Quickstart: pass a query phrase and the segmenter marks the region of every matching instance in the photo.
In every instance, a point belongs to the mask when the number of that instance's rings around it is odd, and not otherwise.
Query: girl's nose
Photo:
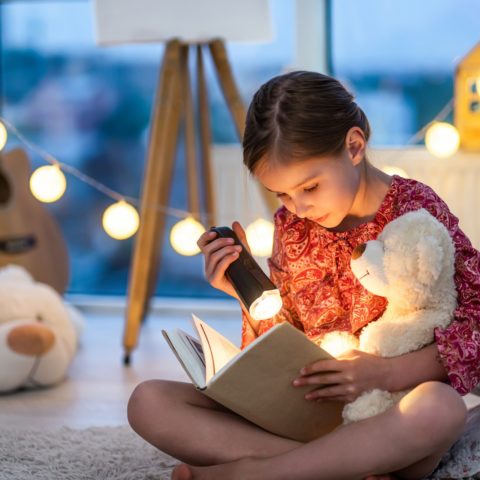
[[[311,207],[307,205],[295,205],[295,213],[298,217],[303,218],[307,217],[309,212],[311,211]]]

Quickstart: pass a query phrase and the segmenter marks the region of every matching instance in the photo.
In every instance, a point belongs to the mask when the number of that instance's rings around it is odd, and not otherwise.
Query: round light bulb
[[[50,165],[48,166],[44,166],[39,168],[34,171],[30,178],[30,188],[33,195],[39,200],[46,203],[52,203],[62,197],[66,189],[66,180],[65,176],[58,165]]]
[[[272,251],[273,243],[274,225],[270,222],[261,218],[259,218],[248,226],[246,229],[247,240],[253,255],[263,257],[267,257],[271,255]]]
[[[354,337],[349,333],[345,332],[332,332],[331,334],[327,334],[321,341],[320,346],[331,355],[334,357],[337,357],[345,353],[350,350],[358,348],[358,345]]]
[[[271,318],[279,312],[283,304],[282,299],[280,293],[278,289],[268,290],[263,292],[261,296],[254,301],[250,307],[249,310],[250,315],[256,320],[263,320]]]
[[[0,151],[5,147],[8,137],[8,136],[7,130],[5,126],[1,121],[0,123]]]
[[[192,256],[198,254],[200,250],[197,244],[197,240],[205,231],[204,226],[193,218],[188,216],[187,218],[176,223],[172,228],[170,235],[170,242],[174,250],[178,253],[185,256]]]
[[[104,212],[102,218],[102,225],[107,234],[113,238],[119,240],[123,240],[128,238],[135,234],[139,226],[139,216],[137,210],[131,205],[124,201],[118,201],[118,202],[109,206]]]
[[[460,137],[458,131],[453,125],[443,122],[434,122],[427,130],[425,137],[425,144],[428,151],[433,155],[440,158],[446,158],[451,156],[458,150],[460,142]]]
[[[403,177],[408,179],[409,177],[406,171],[399,167],[393,166],[385,166],[380,169],[389,176],[395,175]]]

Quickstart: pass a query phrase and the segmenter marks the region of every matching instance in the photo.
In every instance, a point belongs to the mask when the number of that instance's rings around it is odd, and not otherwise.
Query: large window
[[[72,165],[122,194],[138,198],[144,167],[153,97],[163,50],[163,45],[95,46],[92,3],[85,0],[28,1],[14,0],[0,4],[1,24],[0,61],[0,112],[32,141],[62,161]],[[456,62],[470,50],[478,40],[480,25],[477,0],[404,0],[327,0],[330,13],[330,52],[332,73],[350,86],[372,123],[374,145],[401,145],[437,114],[453,95],[453,76]],[[69,291],[74,293],[125,294],[133,241],[115,241],[106,235],[101,225],[101,213],[112,201],[76,178],[68,177],[69,185],[66,195],[57,203],[46,207],[60,223],[69,247],[72,275]],[[309,46],[296,44],[295,8],[301,8],[301,0],[275,0],[271,2],[276,39],[269,44],[228,44],[228,50],[237,82],[246,104],[260,83],[296,64],[295,49]],[[156,291],[158,295],[189,296],[215,296],[221,294],[209,287],[203,278],[202,257],[181,257],[172,250],[166,237]],[[207,63],[213,134],[215,143],[237,142],[235,130],[211,69]],[[169,206],[187,210],[184,160],[181,140]],[[35,152],[29,152],[34,167],[43,164]],[[169,217],[166,234],[178,218]],[[12,134],[7,149],[18,143]]]
[[[80,1],[13,1],[0,5],[1,21],[1,114],[17,127],[26,137],[62,161],[75,167],[124,195],[139,197],[148,137],[150,113],[163,49],[162,45],[142,45],[101,48],[96,46],[93,31],[93,12],[91,2]],[[68,244],[70,254],[72,275],[69,291],[73,293],[125,294],[133,241],[116,241],[107,236],[101,225],[101,214],[112,200],[74,178],[68,177],[69,185],[66,194],[58,203],[47,207],[60,223]],[[272,43],[227,45],[238,85],[246,102],[261,83],[291,65],[293,52],[293,0],[276,0],[272,5],[276,38]],[[181,257],[171,249],[166,237],[156,294],[172,296],[221,295],[204,281],[202,257]],[[218,143],[236,142],[235,131],[212,71],[208,69],[208,77],[214,141]],[[187,209],[183,154],[180,147],[170,203],[173,208]],[[41,158],[29,151],[34,167],[41,165]],[[166,233],[178,219],[170,217]],[[7,149],[18,143],[12,134]]]
[[[371,122],[373,131],[372,143],[378,145],[404,145],[410,137],[431,120],[453,96],[453,77],[456,64],[479,40],[480,24],[480,5],[478,0],[453,1],[449,0],[361,0],[331,0],[331,54],[333,74],[344,80],[356,94],[358,102],[364,109]]]

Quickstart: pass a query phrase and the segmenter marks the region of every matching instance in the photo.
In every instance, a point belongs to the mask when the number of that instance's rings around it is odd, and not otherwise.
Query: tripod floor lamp
[[[237,37],[244,40],[264,40],[270,36],[270,20],[267,0],[251,0],[240,2],[221,0],[202,1],[186,0],[171,2],[167,0],[144,0],[133,3],[127,0],[96,0],[97,30],[101,44],[131,41],[153,41],[152,32],[157,32],[164,27],[161,38],[167,37],[152,114],[148,152],[141,195],[140,226],[136,236],[130,272],[123,343],[125,365],[130,363],[131,353],[137,344],[141,323],[147,312],[150,299],[154,291],[159,268],[167,214],[157,206],[167,205],[173,176],[178,134],[182,121],[184,126],[188,200],[189,211],[198,217],[202,202],[199,194],[203,193],[208,225],[215,225],[216,204],[210,152],[211,137],[204,55],[210,55],[227,105],[231,113],[239,139],[243,136],[246,111],[234,79],[225,47],[225,38]],[[198,121],[196,126],[189,63],[196,63]],[[272,211],[276,208],[276,200],[265,190],[261,190],[265,200]],[[200,138],[200,163],[196,158],[196,131]],[[139,2],[146,8],[143,23],[138,17]],[[176,24],[180,30],[175,36],[174,29]],[[193,55],[195,62],[189,62]]]

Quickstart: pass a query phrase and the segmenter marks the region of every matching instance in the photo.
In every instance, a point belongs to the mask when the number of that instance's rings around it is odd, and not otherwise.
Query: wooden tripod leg
[[[129,281],[128,300],[124,334],[125,364],[130,363],[130,355],[137,343],[140,324],[147,309],[153,274],[158,268],[159,253],[161,249],[166,217],[165,211],[157,209],[159,205],[167,206],[172,175],[179,120],[179,78],[180,44],[176,39],[166,45],[163,63],[159,77],[151,128],[148,154],[143,183],[140,213],[140,227],[136,237]]]
[[[211,133],[209,113],[208,96],[204,68],[202,45],[197,45],[197,75],[198,97],[200,132],[201,156],[204,195],[207,214],[206,219],[207,227],[215,226],[217,217],[215,191],[211,155]]]
[[[198,174],[198,167],[196,158],[195,123],[189,67],[189,45],[182,45],[181,68],[181,78],[184,121],[186,168],[187,188],[188,208],[194,218],[200,222],[200,200]]]
[[[153,248],[149,266],[149,274],[147,280],[147,294],[145,298],[143,318],[148,308],[150,298],[154,295],[157,282],[157,274],[161,265],[161,255],[165,238],[165,229],[167,221],[167,209],[172,185],[177,146],[180,121],[182,114],[181,69],[181,47],[175,54],[176,67],[173,72],[171,95],[166,101],[170,104],[165,114],[167,119],[164,139],[160,145],[163,150],[159,150],[155,161],[162,165],[160,175],[157,182],[152,187],[157,193],[154,209],[154,213],[156,220],[154,228],[153,243]]]
[[[231,68],[229,63],[225,46],[222,40],[217,39],[209,42],[209,47],[220,84],[227,104],[231,112],[239,139],[243,139],[244,130],[245,126],[246,110],[235,82]]]
[[[226,49],[223,41],[218,39],[209,43],[209,46],[219,81],[227,104],[231,112],[240,141],[242,140],[245,128],[246,110],[235,82],[231,68],[229,63]],[[272,214],[276,211],[279,205],[278,201],[272,193],[268,191],[262,186],[259,187],[264,200],[268,208]]]

